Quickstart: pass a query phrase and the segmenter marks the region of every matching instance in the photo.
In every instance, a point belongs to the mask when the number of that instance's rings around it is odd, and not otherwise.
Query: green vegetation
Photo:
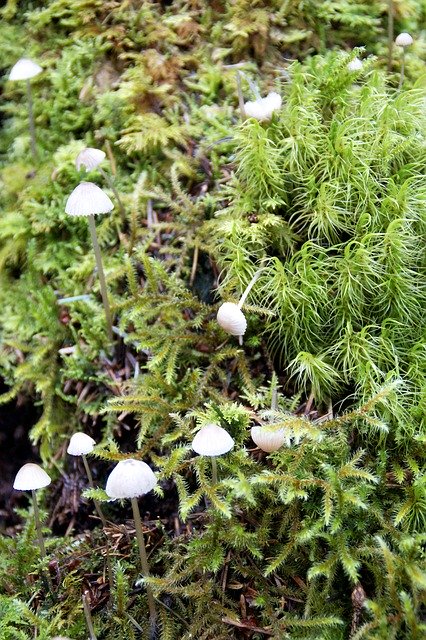
[[[1,452],[0,508],[6,522],[0,525],[0,640],[69,638],[83,640],[90,634],[82,605],[85,598],[97,638],[177,640],[273,639],[278,640],[420,640],[425,636],[426,576],[425,556],[426,494],[424,467],[426,384],[424,241],[426,228],[425,147],[425,1],[376,2],[367,0],[131,2],[87,0],[9,1],[1,9],[0,52],[3,63],[0,151],[0,377],[6,388],[0,399],[0,416],[32,402],[31,420],[12,427],[16,464],[7,450]],[[143,579],[131,508],[109,501],[103,487],[114,462],[131,457],[148,462],[159,482],[140,502],[151,577]],[[87,220],[65,214],[65,201],[82,180],[94,182],[108,193],[115,206],[110,214],[95,216],[114,324],[113,339],[109,338]],[[33,511],[11,496],[11,486],[19,465],[38,458],[55,481],[40,492],[47,558],[39,557]],[[236,442],[233,450],[217,458],[217,482],[213,481],[211,461],[190,449],[196,429],[211,422],[225,428]],[[21,56],[34,58],[45,70],[32,81],[38,160],[33,162],[24,84],[6,80],[10,69]],[[242,344],[219,327],[215,316],[222,301],[237,302],[257,270],[261,273],[242,307],[249,324]],[[237,93],[237,71],[245,102],[278,91],[283,104],[265,121],[242,117]],[[88,489],[83,464],[65,454],[70,436],[83,430],[100,443],[89,456],[96,489]],[[270,425],[287,433],[287,443],[270,455],[258,450],[249,437],[252,425]],[[123,205],[97,168],[87,173],[74,167],[77,154],[88,145],[107,152],[103,165]],[[388,8],[393,5],[395,34],[409,30],[415,41],[405,51],[403,84],[399,90],[402,55],[394,46],[388,70]],[[146,584],[156,597],[157,630],[150,625]],[[20,443],[31,439],[32,459],[19,459]],[[101,503],[108,523],[102,531],[92,500]],[[354,72],[347,65],[359,56],[362,67]]]

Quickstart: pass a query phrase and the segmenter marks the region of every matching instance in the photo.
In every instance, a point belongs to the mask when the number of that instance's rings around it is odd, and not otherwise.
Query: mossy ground
[[[420,640],[425,636],[425,503],[424,462],[426,383],[424,246],[425,228],[425,1],[380,2],[361,0],[167,2],[78,0],[10,1],[3,4],[0,31],[1,70],[0,375],[3,382],[0,424],[0,640],[88,638],[81,596],[86,593],[97,639],[219,640],[223,639]],[[69,436],[80,429],[100,442],[90,460],[96,484],[102,489],[114,462],[130,455],[148,462],[158,474],[158,489],[140,500],[159,619],[155,633],[151,630],[130,505],[106,502],[103,491],[89,493],[82,463],[65,455]],[[85,178],[106,189],[116,205],[112,214],[98,217],[97,226],[115,320],[114,341],[108,340],[86,220],[64,214],[67,195]],[[28,498],[11,490],[15,472],[26,461],[39,461],[54,479],[41,496],[49,561],[40,561]],[[234,451],[218,459],[219,483],[212,486],[210,460],[195,455],[190,446],[196,428],[212,421],[226,428],[235,440]],[[10,68],[22,55],[36,59],[45,70],[32,81],[39,159],[31,160],[24,87],[6,80]],[[244,307],[249,324],[242,346],[218,327],[215,314],[222,300],[237,301],[256,270],[262,272]],[[237,92],[237,71],[246,101],[275,89],[283,96],[283,107],[267,123],[241,118]],[[86,145],[101,148],[108,154],[103,168],[111,175],[124,206],[124,216],[99,172],[77,172],[73,160]],[[287,445],[266,455],[250,440],[250,426],[272,423],[288,432]],[[398,90],[402,56],[396,47],[388,58],[388,10],[393,5],[395,33],[409,30],[415,42],[407,51],[403,87]],[[109,525],[102,533],[91,497],[101,500]],[[346,66],[357,55],[363,58],[363,68],[353,74]],[[109,590],[106,536],[114,579]],[[54,594],[49,593],[45,572],[50,573]]]

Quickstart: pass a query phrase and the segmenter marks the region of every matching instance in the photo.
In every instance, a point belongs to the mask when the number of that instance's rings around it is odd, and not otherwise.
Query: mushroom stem
[[[240,111],[242,120],[246,120],[246,115],[245,111],[243,94],[242,89],[241,76],[239,71],[237,69],[236,74],[237,90],[239,106]]]
[[[85,592],[82,597],[83,607],[85,617],[87,626],[89,631],[90,639],[91,640],[97,640],[93,625],[90,608],[87,597],[87,592]]]
[[[389,73],[392,68],[392,63],[394,40],[394,13],[393,0],[388,0],[388,58],[387,69]]]
[[[218,483],[217,466],[217,462],[215,457],[213,456],[211,457],[212,463],[212,481],[213,485],[216,485]]]
[[[110,598],[114,597],[113,596],[113,592],[114,584],[113,574],[110,557],[110,550],[108,538],[104,530],[106,541],[106,561],[108,574],[108,578],[110,589]],[[82,457],[88,479],[89,485],[93,490],[94,484],[93,479],[90,468],[85,455],[82,453]],[[95,509],[102,523],[103,528],[105,528],[107,524],[106,519],[103,513],[100,505],[98,501],[94,499],[93,501],[94,503]]]
[[[401,66],[400,78],[398,87],[398,91],[400,91],[402,87],[404,79],[405,63],[405,47],[402,47],[402,51]]]
[[[90,487],[94,490],[94,484],[92,475],[85,455],[82,455],[84,465],[88,479]],[[94,500],[94,505],[97,513],[102,523],[102,526],[105,527],[107,526],[106,520],[99,503],[97,500]]]
[[[139,549],[142,570],[144,577],[149,578],[149,569],[147,556],[139,508],[137,498],[131,498],[132,507],[135,524],[136,533]],[[151,624],[155,622],[157,615],[154,597],[150,586],[146,584],[146,588]]]
[[[254,275],[253,277],[247,286],[238,304],[239,309],[241,309],[251,290],[254,285],[260,276],[261,274],[261,270],[259,269]]]
[[[121,216],[123,224],[126,218],[126,214],[124,206],[121,200],[117,190],[110,175],[104,171],[100,166],[98,169],[112,191],[117,201]]]
[[[94,250],[97,268],[101,292],[106,319],[108,337],[111,341],[113,337],[112,328],[112,318],[108,298],[105,278],[101,255],[96,232],[96,228],[94,215],[92,214],[88,216],[88,222]]]
[[[41,520],[35,491],[34,489],[30,492],[32,493],[32,497],[34,516],[40,551],[41,558],[44,560],[46,557],[46,551],[42,531]],[[50,591],[53,597],[54,591],[53,586],[48,569],[46,575],[48,586]]]
[[[29,79],[26,80],[27,90],[28,111],[29,117],[29,129],[30,135],[31,151],[34,161],[38,161],[38,156],[37,152],[35,130],[35,125],[33,109],[33,104],[31,88],[31,84]]]

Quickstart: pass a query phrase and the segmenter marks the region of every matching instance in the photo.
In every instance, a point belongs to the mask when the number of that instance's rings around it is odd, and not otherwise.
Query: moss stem
[[[393,49],[394,43],[394,11],[393,0],[388,0],[388,56],[387,69],[389,73],[392,68]]]
[[[240,111],[242,120],[246,120],[246,114],[244,105],[244,101],[242,89],[241,76],[240,72],[237,69],[236,74],[237,90],[239,106]]]
[[[88,218],[89,227],[93,245],[95,256],[101,292],[106,319],[108,337],[111,341],[113,337],[112,326],[112,318],[108,298],[105,278],[102,261],[96,230],[95,220],[93,215],[89,215]]]
[[[36,144],[35,124],[33,108],[33,101],[32,97],[31,84],[29,79],[26,80],[27,92],[28,109],[29,121],[29,126],[30,138],[31,150],[34,162],[38,161],[38,156]]]
[[[144,538],[139,508],[137,498],[132,498],[131,501],[136,532],[142,569],[144,577],[149,578],[149,569],[147,555]],[[147,583],[146,588],[151,624],[154,624],[157,617],[155,602],[151,587]]]
[[[84,614],[85,616],[87,626],[89,631],[90,639],[91,640],[97,640],[92,620],[90,608],[88,601],[87,594],[87,592],[85,592],[82,597]]]

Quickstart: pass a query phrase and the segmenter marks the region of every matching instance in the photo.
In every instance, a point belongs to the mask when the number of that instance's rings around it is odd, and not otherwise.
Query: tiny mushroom
[[[269,427],[256,426],[251,428],[251,435],[252,439],[259,448],[260,449],[265,452],[270,453],[279,449],[288,439],[284,429],[277,429],[273,430]]]
[[[396,45],[402,48],[401,65],[400,79],[399,81],[398,90],[402,89],[403,80],[404,82],[405,60],[405,48],[413,44],[413,38],[409,33],[403,32],[396,37],[395,42]]]
[[[106,318],[108,337],[112,340],[112,318],[109,304],[105,278],[100,249],[97,237],[94,215],[108,213],[115,207],[105,192],[92,182],[81,182],[72,192],[66,202],[65,212],[71,216],[87,216],[93,245],[99,279],[102,298]]]
[[[242,343],[242,338],[247,328],[247,321],[241,309],[252,288],[261,274],[260,268],[254,275],[242,295],[238,304],[227,302],[223,303],[219,308],[217,314],[217,322],[225,331],[231,335],[238,336],[240,346]]]
[[[254,101],[249,101],[244,104],[244,110],[246,115],[261,121],[265,121],[270,120],[274,112],[280,109],[282,104],[282,98],[277,92],[270,92],[266,97],[258,99]]]
[[[125,211],[124,206],[117,191],[110,175],[104,171],[100,165],[106,156],[105,152],[96,148],[87,147],[80,152],[77,157],[75,162],[77,170],[84,168],[87,172],[97,168],[113,192],[118,204],[123,221],[125,218]]]
[[[43,70],[38,64],[27,58],[20,58],[12,68],[9,75],[9,80],[14,81],[26,80],[29,120],[29,125],[31,146],[31,150],[34,161],[37,161],[37,152],[35,130],[35,125],[33,109],[33,104],[30,79],[40,74]]]
[[[94,484],[92,474],[87,460],[86,455],[92,452],[96,443],[94,439],[82,432],[77,432],[72,435],[66,452],[70,455],[82,457],[83,462],[90,486],[93,490]],[[94,505],[103,526],[105,527],[107,523],[98,501],[94,499]]]
[[[362,69],[363,65],[362,61],[357,57],[356,57],[348,63],[347,68],[350,72],[353,72],[358,71]]]
[[[134,459],[127,459],[119,462],[112,471],[108,478],[105,489],[108,496],[113,499],[130,499],[132,507],[143,575],[149,578],[149,569],[140,513],[137,498],[149,492],[156,486],[157,482],[156,476],[151,469],[145,462]],[[155,625],[156,615],[157,617],[154,596],[151,588],[148,584],[146,588],[150,615],[151,625]]]
[[[215,423],[210,423],[203,426],[196,434],[192,442],[192,449],[197,453],[201,455],[211,457],[212,461],[212,478],[213,484],[217,484],[217,465],[215,457],[225,454],[232,449],[235,443],[233,439],[227,431]]]
[[[36,495],[36,490],[46,487],[51,483],[51,478],[40,466],[34,463],[27,463],[20,468],[15,478],[13,485],[13,489],[20,491],[31,491],[36,529],[37,533],[41,557],[44,559],[46,556],[46,551],[43,536],[39,510]],[[49,574],[47,574],[47,578],[50,589],[53,594],[53,586]]]

